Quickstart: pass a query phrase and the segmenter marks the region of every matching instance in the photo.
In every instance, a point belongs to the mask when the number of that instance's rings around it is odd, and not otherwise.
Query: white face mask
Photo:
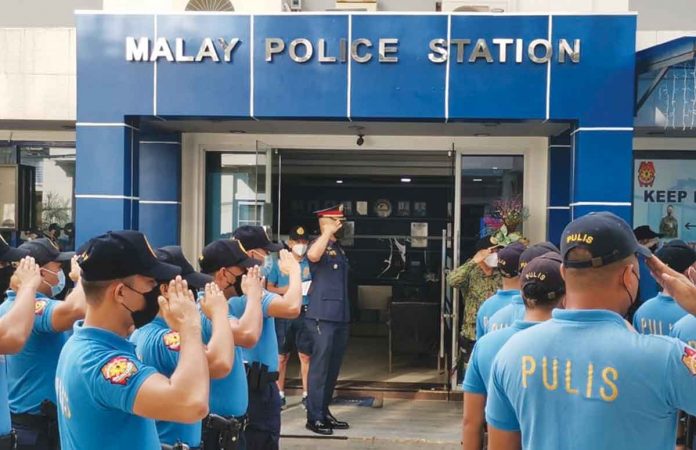
[[[484,259],[484,263],[489,267],[492,268],[496,268],[498,264],[498,257],[497,253],[492,253]]]
[[[292,248],[293,253],[297,254],[296,255],[301,257],[304,256],[307,250],[307,244],[295,244]]]

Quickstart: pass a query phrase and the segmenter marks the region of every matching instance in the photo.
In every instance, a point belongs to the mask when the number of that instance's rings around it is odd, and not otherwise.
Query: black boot
[[[317,434],[324,435],[333,435],[333,429],[324,421],[317,420],[315,421],[307,421],[306,426],[307,429]]]
[[[329,411],[326,416],[326,424],[333,429],[344,430],[349,429],[350,425],[346,422],[337,420]]]

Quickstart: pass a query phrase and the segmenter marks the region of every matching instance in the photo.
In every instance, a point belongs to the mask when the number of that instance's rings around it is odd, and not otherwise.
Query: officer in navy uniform
[[[334,429],[349,429],[349,423],[336,420],[329,410],[340,368],[347,345],[349,334],[350,308],[347,289],[349,264],[345,254],[337,241],[337,236],[342,228],[344,218],[342,205],[315,212],[319,220],[321,235],[311,243],[307,253],[313,282],[308,293],[309,303],[306,315],[307,328],[312,335],[314,346],[310,361],[308,380],[307,419],[306,429],[322,435],[332,435]]]

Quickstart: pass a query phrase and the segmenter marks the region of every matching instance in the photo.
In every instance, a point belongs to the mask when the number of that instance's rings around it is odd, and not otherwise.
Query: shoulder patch
[[[35,303],[35,315],[43,315],[47,305],[47,302],[44,300],[37,300]]]
[[[180,336],[178,332],[174,331],[169,331],[163,335],[163,342],[166,347],[170,350],[179,352],[180,348]]]
[[[682,362],[686,367],[692,375],[696,376],[696,351],[690,347],[686,346],[684,349],[684,353],[682,357]]]
[[[102,367],[101,372],[104,378],[113,384],[120,385],[126,385],[128,381],[138,370],[134,362],[126,357],[115,357],[110,360]]]

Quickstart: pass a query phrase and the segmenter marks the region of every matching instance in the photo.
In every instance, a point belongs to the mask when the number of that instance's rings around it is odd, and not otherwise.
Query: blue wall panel
[[[137,150],[136,133],[131,128],[119,126],[103,126],[95,127],[77,126],[76,184],[75,188],[76,194],[130,196],[137,196],[137,180],[133,179],[131,173],[137,173]]]
[[[75,227],[76,233],[76,247],[84,243],[91,238],[109,231],[127,229],[135,229],[137,224],[133,219],[137,219],[137,213],[138,205],[137,201],[121,199],[83,198],[76,198],[76,223]]]
[[[559,246],[562,233],[566,226],[570,221],[570,216],[571,212],[570,209],[548,209],[548,217],[547,240]]]
[[[151,63],[126,62],[125,40],[127,36],[140,37],[152,37],[154,32],[154,17],[150,15],[87,15],[77,14],[76,18],[77,30],[77,122],[123,122],[125,115],[151,115],[153,110],[153,84],[154,68]]]
[[[285,118],[345,118],[347,109],[347,64],[339,62],[333,63],[318,63],[318,38],[327,39],[327,55],[338,57],[339,40],[348,36],[348,16],[342,15],[311,16],[295,15],[284,15],[280,16],[254,16],[254,91],[254,117]],[[289,55],[290,42],[298,38],[307,38],[313,43],[314,53],[310,60],[304,63],[294,62]],[[266,38],[282,38],[287,46],[283,52],[274,56],[272,62],[266,62],[265,57]],[[300,46],[297,53],[304,56],[304,46]]]
[[[385,119],[395,119],[402,118],[431,120],[444,117],[446,65],[431,63],[428,58],[430,40],[447,37],[447,16],[429,16],[353,15],[352,20],[352,39],[363,38],[369,39],[374,46],[368,51],[374,56],[366,63],[351,62],[351,117],[356,118]],[[396,55],[400,60],[396,63],[379,63],[378,48],[380,38],[395,38],[399,40],[397,53],[388,56]],[[361,55],[367,51],[364,46],[360,48]]]
[[[632,198],[632,175],[633,165],[632,132],[606,131],[580,131],[575,134],[574,174],[573,181],[574,185],[572,202],[630,202]]]
[[[570,202],[571,179],[570,175],[571,171],[571,147],[551,147],[549,150],[549,206],[568,206]]]
[[[606,211],[611,212],[626,220],[630,225],[633,221],[632,214],[632,208],[629,206],[614,206],[606,205],[601,207],[593,206],[579,206],[573,207],[573,217],[576,219],[591,212],[600,211]]]
[[[548,37],[548,16],[497,16],[453,15],[451,21],[451,39],[470,39],[473,43],[466,46],[463,63],[457,64],[456,59],[457,46],[452,46],[450,65],[450,119],[544,119],[546,112],[546,81],[547,65],[532,63],[527,56],[526,50],[528,43],[537,38],[544,39]],[[499,47],[492,44],[492,38],[523,38],[525,43],[522,63],[515,63],[515,51],[512,45],[507,47],[507,63],[499,63]],[[486,38],[495,62],[489,64],[482,58],[473,63],[468,62],[477,38]]]
[[[180,219],[180,205],[176,204],[141,204],[139,206],[139,230],[145,234],[153,247],[160,247],[168,245],[179,245],[180,241],[179,225]]]
[[[249,91],[251,82],[250,69],[250,16],[238,15],[211,16],[210,15],[195,16],[195,27],[191,16],[179,15],[163,15],[157,17],[157,33],[159,37],[167,37],[173,50],[177,36],[185,40],[185,55],[189,56],[196,55],[204,39],[212,38],[221,61],[215,62],[207,58],[200,62],[170,62],[165,59],[159,60],[157,70],[157,114],[161,116],[185,115],[203,117],[207,116],[248,117],[250,113]],[[231,62],[225,62],[223,48],[217,38],[222,38],[228,43],[234,38],[239,38],[240,42],[231,54]]]
[[[147,141],[140,144],[140,199],[154,201],[180,201],[181,170],[181,144],[149,143]]]

